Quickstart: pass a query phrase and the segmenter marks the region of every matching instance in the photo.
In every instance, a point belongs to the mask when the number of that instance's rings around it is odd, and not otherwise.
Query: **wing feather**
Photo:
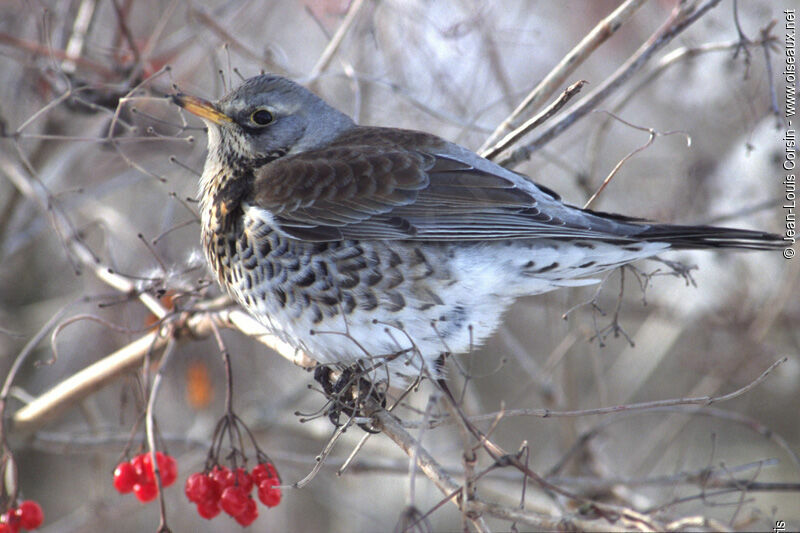
[[[250,205],[269,211],[284,232],[296,238],[313,241],[363,239],[449,240],[584,237],[607,238],[612,227],[610,222],[560,203],[556,195],[541,189],[517,174],[505,170],[437,137],[425,133],[383,128],[357,128],[325,148],[282,157],[256,170]]]

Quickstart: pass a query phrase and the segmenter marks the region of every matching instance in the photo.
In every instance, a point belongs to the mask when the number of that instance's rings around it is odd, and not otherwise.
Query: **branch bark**
[[[498,162],[503,166],[511,169],[521,162],[528,159],[532,153],[567,129],[575,122],[595,108],[641,69],[654,54],[711,9],[717,6],[721,0],[710,0],[693,11],[694,3],[681,3],[675,10],[665,24],[650,37],[634,54],[597,88],[588,94],[578,103],[574,107],[572,111],[556,123],[551,126],[531,142],[515,150],[506,158]]]
[[[496,129],[487,139],[481,147],[479,153],[485,152],[500,139],[517,127],[522,116],[531,113],[539,103],[547,98],[566,83],[567,78],[604,42],[617,32],[622,25],[629,21],[646,0],[627,0],[599,23],[556,65],[525,98],[511,114]]]

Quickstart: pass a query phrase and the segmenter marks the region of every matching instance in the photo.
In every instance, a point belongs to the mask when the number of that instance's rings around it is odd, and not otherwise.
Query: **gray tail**
[[[665,242],[677,249],[701,249],[710,248],[714,249],[731,248],[757,250],[773,250],[787,247],[787,244],[780,235],[765,232],[731,228],[708,226],[687,226],[663,224],[656,224],[648,227],[639,233],[635,234],[635,238],[650,242]]]

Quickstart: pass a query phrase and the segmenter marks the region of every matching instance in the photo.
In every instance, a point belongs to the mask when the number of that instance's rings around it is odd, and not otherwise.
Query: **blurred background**
[[[0,140],[0,373],[5,377],[19,352],[44,327],[48,330],[30,359],[45,362],[54,355],[48,326],[82,314],[98,317],[110,325],[87,319],[67,325],[56,336],[58,358],[49,365],[26,363],[16,377],[6,415],[88,365],[140,337],[154,319],[134,295],[117,292],[68,253],[57,210],[100,261],[148,293],[219,295],[199,255],[199,228],[194,200],[207,142],[200,120],[182,114],[162,96],[177,88],[212,100],[261,70],[286,75],[308,86],[362,124],[424,129],[476,150],[542,78],[620,1],[332,0],[241,2],[86,0],[16,2],[0,4],[0,117],[6,138]],[[798,491],[749,491],[703,487],[704,468],[716,479],[798,484],[800,440],[800,263],[775,253],[678,253],[663,258],[694,266],[691,283],[657,260],[612,273],[601,286],[560,291],[519,301],[490,342],[457,360],[468,373],[464,410],[471,416],[528,408],[571,410],[685,397],[720,396],[745,386],[781,357],[789,358],[752,391],[701,411],[691,406],[566,418],[503,416],[493,433],[494,441],[513,452],[528,442],[531,468],[568,490],[638,510],[663,522],[703,516],[734,530],[771,530],[780,519],[800,529]],[[625,163],[592,208],[673,223],[729,225],[784,233],[783,122],[773,111],[783,109],[783,11],[792,1],[750,1],[715,5],[596,107],[639,127],[668,133]],[[111,478],[142,406],[130,374],[97,392],[30,436],[5,435],[18,464],[20,492],[44,506],[47,531],[147,531],[158,526],[158,507],[112,491]],[[317,476],[303,489],[286,489],[281,506],[262,513],[251,529],[277,531],[384,531],[393,529],[409,499],[408,456],[385,435],[372,435],[344,475],[335,474],[364,433],[353,427],[339,440]],[[334,429],[326,417],[301,424],[297,411],[312,413],[325,403],[321,394],[308,390],[313,376],[235,330],[221,332],[233,362],[236,407],[289,484],[307,476]],[[199,517],[181,492],[187,474],[202,469],[214,425],[223,410],[225,379],[217,344],[210,338],[181,343],[169,362],[155,412],[162,440],[179,461],[179,482],[165,491],[167,514],[172,531],[235,531],[241,528],[225,515],[208,522]],[[514,168],[582,206],[619,161],[648,142],[648,133],[597,112],[583,117]],[[666,22],[678,2],[651,0],[591,54],[547,101],[578,79],[590,82],[562,113],[609,77]],[[454,425],[423,431],[423,446],[460,480],[463,443]],[[513,509],[521,497],[521,474],[500,468],[480,479],[478,495]],[[576,510],[528,484],[527,508],[557,517]],[[421,473],[415,477],[413,505],[429,512],[444,496]],[[445,504],[426,518],[435,532],[462,528],[457,507]],[[410,396],[401,420],[420,422],[432,388],[425,384]],[[47,190],[45,209],[8,176],[27,175],[36,190]],[[777,44],[737,47],[740,37],[756,43],[773,20]],[[451,362],[452,385],[460,392],[466,380]],[[486,517],[492,529],[508,530],[511,522]],[[529,143],[559,116],[521,141]],[[344,25],[338,46],[329,45]]]

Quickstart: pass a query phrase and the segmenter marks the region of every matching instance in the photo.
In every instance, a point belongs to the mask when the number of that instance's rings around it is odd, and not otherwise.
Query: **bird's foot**
[[[314,377],[321,386],[326,397],[330,403],[326,410],[329,419],[337,427],[341,426],[340,416],[344,414],[353,419],[367,419],[371,417],[367,410],[368,406],[374,402],[382,407],[386,405],[385,393],[368,378],[365,371],[357,363],[339,370],[323,364],[315,368]],[[380,433],[368,422],[357,422],[358,426],[370,433]]]

